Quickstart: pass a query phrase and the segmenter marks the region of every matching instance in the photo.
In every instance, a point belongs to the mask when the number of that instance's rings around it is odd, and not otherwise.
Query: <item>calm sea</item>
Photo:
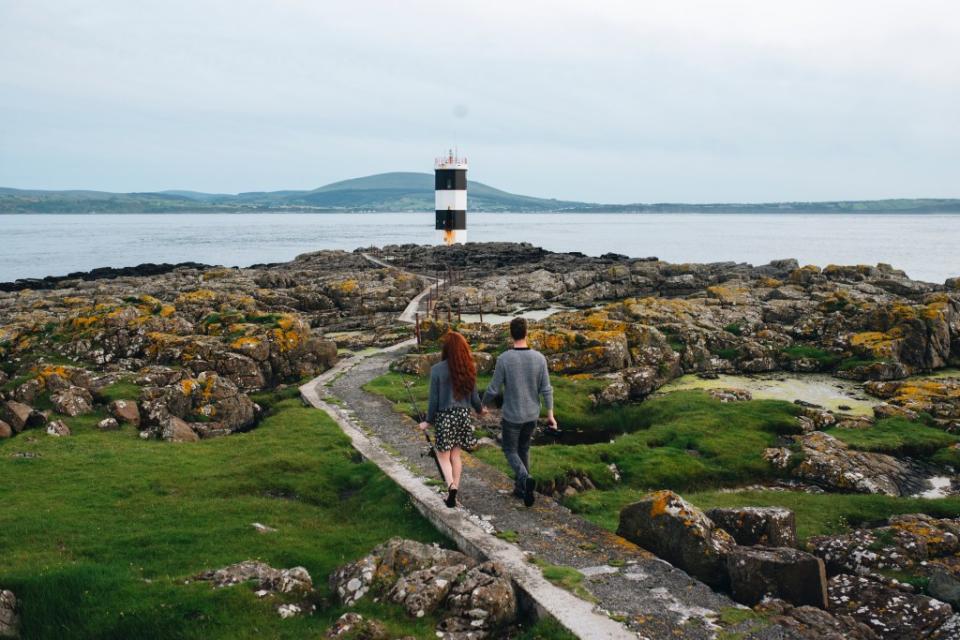
[[[893,215],[889,214],[540,214],[470,213],[468,237],[473,241],[525,241],[555,251],[579,251],[592,255],[614,252],[635,256],[654,256],[673,262],[739,261],[760,264],[779,258],[796,258],[803,264],[892,264],[916,279],[937,282],[960,274],[960,214]],[[343,249],[400,243],[432,243],[434,238],[432,213],[292,214],[176,214],[0,215],[0,281],[65,274],[105,266],[131,266],[146,262],[196,262],[234,266],[290,260],[301,253],[323,249]]]

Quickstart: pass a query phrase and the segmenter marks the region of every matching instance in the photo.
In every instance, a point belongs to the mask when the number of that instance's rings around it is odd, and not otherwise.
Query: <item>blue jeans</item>
[[[529,450],[532,436],[537,423],[533,421],[520,424],[502,420],[501,424],[502,448],[505,456],[515,475],[515,488],[521,492],[525,489],[526,481],[530,476]]]

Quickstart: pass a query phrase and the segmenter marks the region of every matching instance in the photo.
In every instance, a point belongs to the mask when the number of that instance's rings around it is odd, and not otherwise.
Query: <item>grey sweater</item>
[[[479,394],[475,386],[470,396],[463,399],[456,399],[453,394],[453,386],[450,377],[447,361],[442,361],[434,365],[431,369],[428,410],[426,421],[434,424],[438,412],[447,410],[456,407],[472,408],[478,412],[481,410],[482,406]]]
[[[498,356],[492,380],[485,393],[484,402],[489,405],[496,396],[503,395],[502,418],[511,423],[524,423],[538,420],[541,408],[540,398],[548,410],[553,410],[553,391],[550,381],[546,359],[540,352],[529,349],[511,349]]]

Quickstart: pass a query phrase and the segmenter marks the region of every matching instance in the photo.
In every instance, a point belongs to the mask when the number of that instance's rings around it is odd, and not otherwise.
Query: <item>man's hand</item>
[[[425,431],[429,428],[429,423],[425,421],[421,421],[417,426],[421,431]]]
[[[549,411],[547,418],[547,422],[548,428],[555,431],[559,431],[559,426],[557,421],[552,411]]]
[[[480,417],[484,417],[488,415],[490,412],[487,408],[486,406],[481,406],[481,408],[478,414]]]

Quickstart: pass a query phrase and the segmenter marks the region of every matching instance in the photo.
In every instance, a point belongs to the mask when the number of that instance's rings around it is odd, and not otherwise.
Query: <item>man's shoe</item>
[[[535,500],[535,496],[534,492],[536,487],[536,482],[532,477],[528,477],[525,484],[525,488],[523,496],[524,505],[528,507],[532,506]]]

